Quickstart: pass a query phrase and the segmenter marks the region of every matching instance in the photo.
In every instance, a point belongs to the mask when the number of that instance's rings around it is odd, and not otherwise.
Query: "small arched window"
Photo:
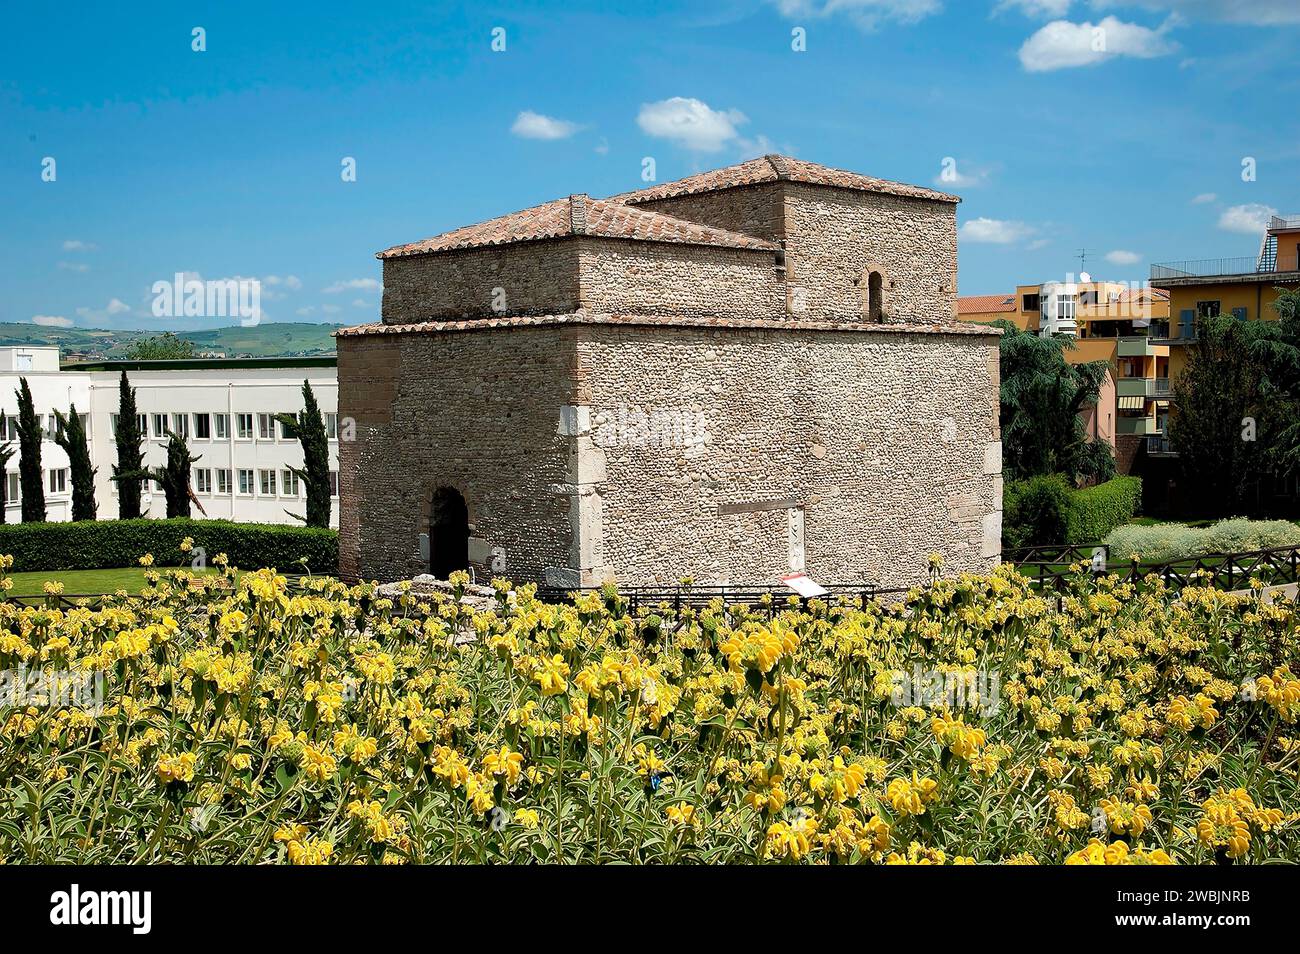
[[[867,300],[867,317],[869,321],[878,322],[883,321],[884,311],[884,281],[881,272],[872,270],[868,275]]]

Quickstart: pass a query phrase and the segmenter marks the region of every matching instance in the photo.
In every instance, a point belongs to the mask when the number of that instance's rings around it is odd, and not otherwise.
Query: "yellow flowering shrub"
[[[0,670],[99,679],[98,703],[12,694],[0,712],[0,860],[17,862],[287,864],[569,861],[941,864],[1143,864],[1300,862],[1297,717],[1300,707],[1297,607],[1195,587],[1174,592],[1153,578],[1140,585],[1082,574],[1062,597],[1038,595],[1013,570],[932,582],[895,604],[766,599],[754,606],[646,607],[634,614],[612,586],[560,606],[537,601],[533,588],[494,580],[495,603],[476,606],[399,587],[395,597],[321,578],[290,582],[268,569],[238,577],[226,560],[212,577],[150,568],[146,589],[71,608],[52,585],[39,605],[0,604]]]

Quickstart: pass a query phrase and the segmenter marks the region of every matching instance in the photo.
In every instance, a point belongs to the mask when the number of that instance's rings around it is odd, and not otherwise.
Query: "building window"
[[[239,493],[243,495],[252,495],[254,491],[254,482],[253,471],[250,469],[238,469],[238,479]]]
[[[172,429],[174,433],[182,438],[188,439],[190,433],[189,422],[189,415],[184,413],[174,413],[172,417],[173,426]]]
[[[237,435],[238,439],[252,439],[253,435],[253,415],[250,413],[241,413],[236,415]]]
[[[284,495],[295,497],[299,496],[299,476],[290,469],[283,469],[281,475]]]
[[[167,430],[167,414],[154,414],[152,417],[152,436],[156,439],[160,440],[165,439]]]
[[[211,420],[211,415],[206,413],[196,413],[193,415],[194,421],[194,434],[196,439],[210,440],[212,435]]]
[[[49,483],[49,492],[54,493],[62,493],[66,492],[67,476],[67,469],[52,469],[48,471]]]
[[[275,436],[275,418],[274,414],[268,413],[258,413],[258,438],[264,440],[273,440]]]
[[[1022,311],[1027,312],[1040,312],[1041,304],[1040,294],[1025,294],[1023,297],[1023,303]]]
[[[262,496],[276,496],[276,471],[273,469],[261,469],[259,472],[259,491]]]
[[[295,439],[289,433],[290,425],[285,422],[286,421],[276,419],[279,429],[279,435],[280,439],[286,441]]]
[[[330,495],[333,497],[337,497],[339,493],[339,475],[338,471],[331,470],[329,473],[329,481]]]
[[[232,473],[230,469],[219,469],[216,470],[217,480],[217,493],[220,495],[229,495],[232,491]]]
[[[212,418],[213,432],[216,439],[220,440],[224,440],[228,439],[229,433],[228,425],[229,419],[226,414],[212,414]]]
[[[8,415],[0,419],[0,438],[7,440],[16,440],[19,438],[18,425],[18,418],[14,415]]]
[[[194,480],[195,492],[199,494],[210,495],[212,491],[212,469],[203,468],[193,470]]]
[[[1213,300],[1215,301],[1198,301],[1196,305],[1196,314],[1197,318],[1206,318],[1217,317],[1220,313],[1221,301]]]
[[[7,484],[7,494],[6,498],[7,504],[16,504],[21,502],[21,489],[20,476],[17,472],[6,474]]]
[[[328,412],[324,416],[324,420],[327,437],[330,440],[337,440],[338,436],[338,413]]]
[[[1245,307],[1234,307],[1232,310],[1233,318],[1243,321],[1248,319],[1248,309]]]
[[[31,371],[33,368],[33,354],[19,354],[15,355],[16,367],[16,371]]]

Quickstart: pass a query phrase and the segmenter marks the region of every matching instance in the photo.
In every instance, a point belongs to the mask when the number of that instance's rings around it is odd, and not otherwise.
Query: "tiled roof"
[[[633,208],[614,200],[597,200],[582,193],[451,231],[417,242],[393,247],[376,254],[381,259],[577,235],[715,246],[768,251],[778,250],[776,245],[756,237],[707,226],[651,211]]]
[[[637,315],[620,315],[577,311],[563,314],[420,322],[399,324],[372,323],[338,329],[334,334],[338,337],[479,331],[499,329],[569,325],[609,325],[785,331],[828,331],[882,334],[938,334],[988,336],[1001,335],[999,330],[991,326],[956,322],[932,323],[908,322],[834,322],[794,320],[708,318]]]
[[[1015,296],[997,295],[976,295],[976,296],[957,297],[958,314],[962,315],[1000,313],[1014,310]]]
[[[962,201],[957,196],[923,187],[881,179],[779,155],[767,155],[749,161],[620,195],[612,198],[632,204],[677,196],[715,191],[740,186],[781,180],[954,203]]]

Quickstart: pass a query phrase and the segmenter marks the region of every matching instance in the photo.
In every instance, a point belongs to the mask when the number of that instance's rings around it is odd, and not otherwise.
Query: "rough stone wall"
[[[381,319],[388,324],[464,318],[567,313],[578,307],[578,249],[571,240],[544,240],[493,247],[384,259]],[[502,302],[504,309],[494,310],[494,302]],[[494,290],[502,289],[503,299]]]
[[[784,238],[784,198],[783,183],[769,182],[755,185],[636,203],[636,207],[719,228],[742,233],[777,242]]]
[[[589,311],[617,314],[643,314],[669,316],[756,318],[780,318],[784,309],[784,287],[772,252],[679,244],[585,238],[578,241],[579,247],[582,305]]]
[[[578,351],[589,381],[589,472],[597,474],[593,520],[581,532],[594,538],[589,559],[578,570],[584,584],[612,577],[624,583],[671,582],[686,574],[700,581],[765,584],[804,566],[817,580],[903,586],[924,580],[929,553],[944,552],[950,571],[985,571],[997,563],[1001,530],[1001,449],[997,424],[997,345],[994,337],[806,331],[755,331],[597,326],[586,328]]]
[[[443,486],[458,490],[469,504],[470,558],[478,580],[504,574],[520,580],[543,580],[548,567],[574,564],[570,494],[571,442],[558,433],[559,409],[582,397],[575,393],[574,347],[570,328],[433,335],[404,334],[338,338],[341,418],[356,420],[356,440],[340,442],[340,573],[346,578],[393,580],[428,572],[429,563],[420,553],[419,534],[428,532],[434,492]]]
[[[793,301],[802,296],[806,308],[794,311],[794,317],[818,320],[862,320],[865,271],[870,267],[881,271],[885,278],[886,321],[951,322],[956,316],[957,256],[955,205],[951,203],[823,187],[783,182],[787,222],[786,278]]]

